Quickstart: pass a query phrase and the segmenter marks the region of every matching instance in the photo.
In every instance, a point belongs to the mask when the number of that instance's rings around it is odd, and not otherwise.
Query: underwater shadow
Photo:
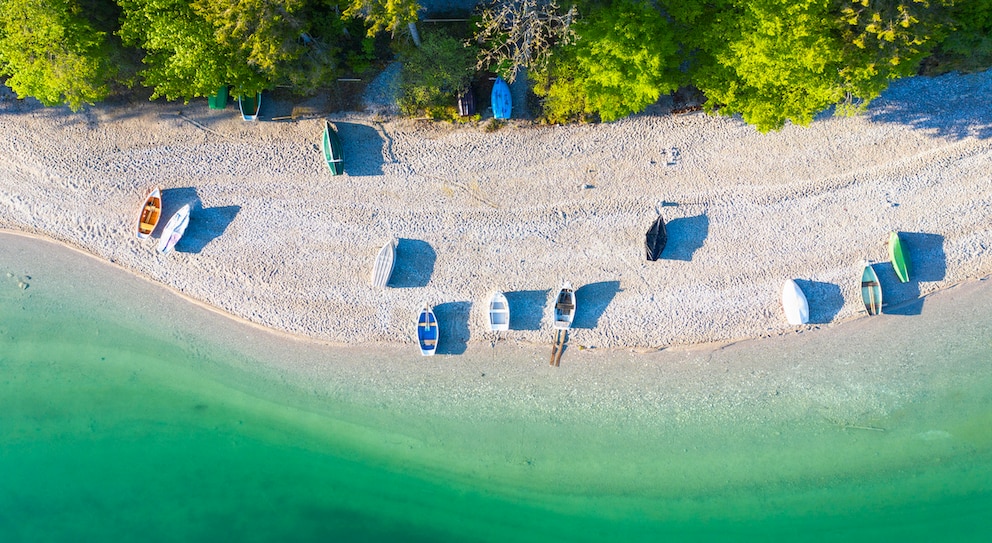
[[[992,136],[992,108],[978,104],[986,97],[992,95],[992,71],[963,75],[953,73],[937,77],[909,77],[896,80],[868,107],[867,116],[871,121],[906,125],[912,128],[924,131],[937,137],[946,137],[958,139],[973,137],[985,139]]]
[[[840,286],[835,284],[823,282],[798,279],[794,279],[806,297],[809,305],[809,322],[813,324],[822,324],[832,322],[844,306],[844,298]]]
[[[436,259],[436,252],[426,241],[401,238],[397,242],[394,268],[388,284],[389,287],[398,288],[412,288],[423,287],[427,285],[434,270]]]
[[[336,129],[341,142],[345,173],[351,176],[374,176],[383,174],[384,157],[392,154],[391,143],[387,144],[380,132],[373,127],[362,124],[331,120],[332,124]]]
[[[206,245],[223,234],[241,209],[239,205],[207,208],[199,208],[191,211],[190,225],[186,232],[176,246],[176,250],[191,253],[200,253]]]
[[[505,292],[510,311],[510,318],[509,329],[514,330],[540,330],[544,307],[546,305],[550,289],[543,290],[533,290],[509,292]]]
[[[601,316],[620,290],[620,282],[615,280],[594,283],[582,286],[575,291],[576,307],[572,328],[592,329],[596,327]]]
[[[919,281],[940,281],[946,277],[947,261],[944,245],[945,239],[943,235],[918,232],[898,232],[907,259],[910,275],[910,282]]]
[[[708,234],[709,220],[705,213],[694,217],[677,218],[667,222],[666,226],[668,241],[661,255],[662,259],[690,261],[695,251],[701,248]]]
[[[447,302],[433,307],[438,323],[439,332],[437,354],[463,354],[467,349],[467,343],[470,337],[469,326],[469,320],[472,303],[468,301],[460,301],[456,302]]]

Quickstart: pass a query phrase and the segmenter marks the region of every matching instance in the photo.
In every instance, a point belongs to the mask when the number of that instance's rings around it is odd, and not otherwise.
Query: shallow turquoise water
[[[786,399],[751,400],[745,383],[739,400],[725,389],[698,395],[699,413],[667,412],[665,399],[563,412],[539,409],[538,402],[466,383],[456,408],[432,403],[430,386],[408,390],[419,375],[397,374],[405,354],[371,354],[280,339],[198,309],[143,281],[47,243],[0,235],[0,541],[260,541],[283,540],[442,541],[763,540],[987,540],[992,521],[992,295],[985,285],[952,304],[927,301],[922,315],[880,322],[878,329],[820,331],[807,343],[754,342],[715,356],[774,357],[801,352],[807,364],[847,364],[856,376],[863,361],[892,359],[893,372],[918,377],[886,381],[864,369],[865,391],[847,386],[839,400],[814,397],[836,389],[822,383]],[[331,368],[331,378],[310,378],[274,359],[300,357]],[[456,375],[494,364],[471,351],[462,357],[438,357]],[[849,346],[862,332],[890,336],[874,348]],[[583,370],[571,370],[560,382],[582,391]],[[527,365],[527,360],[497,360],[496,364]]]

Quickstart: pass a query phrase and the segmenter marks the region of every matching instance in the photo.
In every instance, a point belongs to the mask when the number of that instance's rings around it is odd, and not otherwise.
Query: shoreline
[[[301,343],[306,347],[344,349],[356,349],[359,345],[326,340],[266,326],[213,306],[208,303],[193,297],[167,284],[161,283],[150,277],[102,258],[72,244],[49,237],[43,234],[0,228],[0,236],[14,236],[44,243],[51,243],[100,265],[109,266],[133,278],[163,289],[183,303],[187,303],[236,325],[243,326],[293,342]],[[712,352],[773,338],[782,338],[820,331],[835,326],[872,318],[866,314],[852,316],[846,319],[823,324],[812,324],[762,335],[701,343],[676,344],[658,348],[627,346],[601,348],[567,345],[569,351],[585,351],[609,354],[627,353],[637,355],[649,355],[661,353],[687,353]],[[963,287],[981,287],[984,282],[992,280],[992,275],[983,277],[971,278],[955,283],[944,285],[916,299],[901,302],[895,309],[905,305],[921,304],[929,299]],[[509,337],[501,337],[498,341],[536,354],[550,345],[553,341],[541,342],[529,342]],[[377,347],[396,352],[415,344],[415,339],[407,342],[396,343],[386,342],[378,343]],[[494,349],[496,344],[490,339],[473,342],[477,346],[489,342]]]
[[[443,323],[439,354],[457,354],[489,340],[482,323],[485,303],[494,288],[507,292],[511,307],[511,337],[515,343],[538,346],[550,342],[550,299],[563,279],[576,286],[578,311],[570,347],[643,351],[733,343],[752,338],[800,333],[852,320],[862,313],[856,284],[862,260],[876,260],[890,310],[916,305],[929,294],[992,275],[989,216],[992,212],[992,115],[976,96],[992,96],[992,72],[897,81],[862,117],[818,119],[812,126],[763,135],[735,119],[650,112],[610,124],[551,127],[514,124],[489,134],[480,126],[437,125],[352,112],[329,114],[344,139],[346,176],[331,177],[319,158],[319,117],[283,122],[244,123],[231,110],[209,111],[204,104],[151,103],[101,106],[76,114],[20,102],[0,101],[0,126],[8,135],[0,152],[0,228],[46,237],[167,287],[189,299],[257,326],[332,345],[407,344],[418,305],[429,300]],[[187,201],[195,204],[189,229],[174,254],[163,257],[129,231],[143,191],[154,183],[163,187],[166,215]],[[779,300],[782,281],[797,278],[810,303],[812,325],[787,326]],[[380,291],[366,285],[374,255],[389,236],[400,240],[391,288]],[[916,276],[900,285],[886,262],[884,242],[891,229],[905,234]],[[662,261],[649,263],[642,257],[643,234],[659,211],[669,224],[669,243]]]

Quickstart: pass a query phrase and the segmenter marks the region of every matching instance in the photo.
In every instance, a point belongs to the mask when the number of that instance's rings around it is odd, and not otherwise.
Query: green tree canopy
[[[612,121],[639,111],[658,100],[661,95],[675,90],[685,81],[678,68],[681,60],[672,26],[657,8],[645,0],[615,0],[609,5],[595,11],[586,19],[578,23],[576,30],[575,56],[585,95],[587,112],[596,112],[605,121]]]
[[[106,33],[98,30],[84,14],[81,4],[75,0],[0,0],[0,75],[9,76],[6,83],[21,97],[31,96],[48,106],[66,104],[75,112],[85,104],[92,104],[104,99],[117,72],[111,61],[111,50]]]
[[[404,27],[419,20],[417,14],[421,7],[417,0],[346,0],[347,7],[344,12],[345,17],[353,18],[357,17],[365,20],[368,26],[368,35],[373,36],[378,33],[387,30],[394,34]]]

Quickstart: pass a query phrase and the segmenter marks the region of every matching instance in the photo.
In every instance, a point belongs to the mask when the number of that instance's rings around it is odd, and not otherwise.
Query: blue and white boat
[[[438,323],[435,315],[430,305],[426,304],[418,316],[417,335],[422,356],[432,356],[436,352],[439,335]]]

